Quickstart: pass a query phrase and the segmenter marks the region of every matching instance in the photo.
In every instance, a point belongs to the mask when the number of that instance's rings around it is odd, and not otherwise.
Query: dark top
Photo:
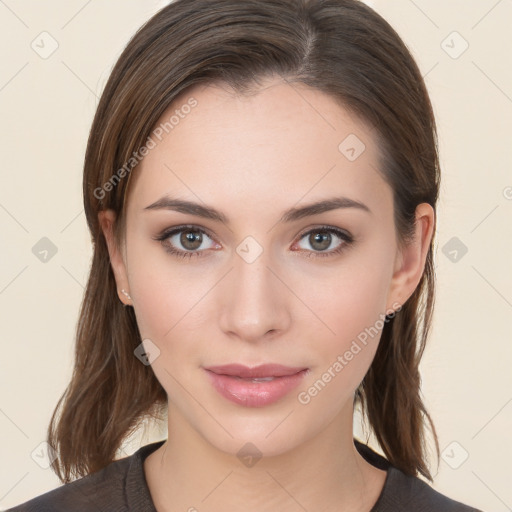
[[[59,487],[11,509],[6,512],[156,512],[145,477],[143,462],[147,456],[160,447],[165,441],[160,441],[142,447],[130,456],[114,461],[101,470]],[[388,460],[354,438],[356,449],[370,464],[387,471],[387,476],[381,493],[371,512],[482,512],[451,499],[439,493],[419,478],[406,475],[390,464]]]

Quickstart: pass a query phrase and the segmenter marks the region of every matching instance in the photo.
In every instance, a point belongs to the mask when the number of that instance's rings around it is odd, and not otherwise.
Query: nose
[[[224,285],[222,292],[223,297],[218,302],[221,308],[219,320],[222,331],[228,335],[245,341],[252,342],[273,338],[284,333],[289,329],[291,322],[290,299],[290,292],[283,283],[276,277],[277,271],[267,257],[265,251],[256,260],[249,263],[235,253],[233,270],[229,273],[227,281]]]

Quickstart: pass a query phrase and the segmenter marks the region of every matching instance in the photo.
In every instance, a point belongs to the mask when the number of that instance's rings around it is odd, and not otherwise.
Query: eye
[[[307,256],[329,256],[339,254],[351,245],[354,240],[350,234],[338,228],[330,226],[323,226],[308,231],[301,235],[299,242],[297,243],[298,247],[312,253]]]
[[[156,237],[155,239],[161,242],[167,252],[180,257],[203,256],[199,253],[205,252],[208,249],[216,249],[222,247],[217,243],[204,230],[196,226],[180,226],[165,231]]]
[[[197,226],[189,225],[169,228],[153,239],[161,242],[167,252],[175,256],[185,258],[204,256],[208,249],[220,249],[221,247],[205,230]],[[349,247],[354,241],[353,237],[347,232],[338,228],[330,226],[322,226],[303,233],[300,237],[299,242],[292,246],[292,250],[297,247],[307,253],[307,257],[320,257],[333,256],[340,253]]]

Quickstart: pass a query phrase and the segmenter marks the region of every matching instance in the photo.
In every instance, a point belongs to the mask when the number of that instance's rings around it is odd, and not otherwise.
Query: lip
[[[225,365],[206,367],[205,369],[217,374],[222,375],[234,376],[244,378],[254,378],[277,377],[288,376],[293,375],[308,368],[300,367],[289,367],[278,364],[263,364],[252,368],[241,364],[229,364]]]
[[[288,367],[276,364],[266,364],[250,368],[239,364],[229,364],[204,368],[214,388],[225,398],[239,405],[250,407],[262,407],[277,402],[300,384],[308,371],[308,368],[300,367]],[[262,381],[253,381],[261,378],[272,378],[272,380]]]

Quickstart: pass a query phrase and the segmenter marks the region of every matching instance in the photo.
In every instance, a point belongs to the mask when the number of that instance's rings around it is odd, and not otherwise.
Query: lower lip
[[[278,377],[271,381],[255,382],[230,376],[217,374],[208,370],[206,370],[214,388],[223,396],[234,403],[248,407],[263,407],[276,402],[286,395],[301,383],[305,375],[307,370],[305,369],[293,375]]]

